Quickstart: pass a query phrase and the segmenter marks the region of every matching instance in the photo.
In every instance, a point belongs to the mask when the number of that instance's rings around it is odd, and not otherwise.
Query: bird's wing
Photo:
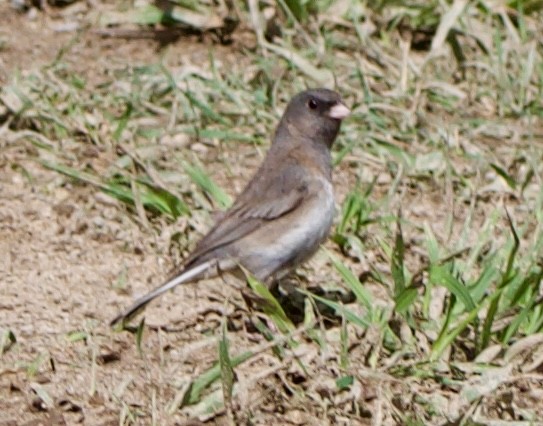
[[[187,283],[206,275],[214,268],[218,270],[226,270],[236,265],[228,260],[215,255],[216,250],[240,239],[254,231],[267,221],[278,218],[294,210],[302,203],[308,192],[308,184],[307,175],[304,170],[287,160],[283,163],[281,172],[270,173],[265,163],[256,176],[240,195],[234,204],[199,243],[186,261],[182,270],[175,273],[163,284],[134,302],[130,307],[111,321],[112,325],[128,320],[154,299],[165,292],[181,284]]]
[[[308,191],[307,174],[297,165],[283,163],[281,173],[266,173],[266,170],[260,170],[250,184],[240,195],[236,202],[204,237],[197,245],[187,260],[184,266],[189,267],[205,260],[204,256],[217,249],[240,239],[254,231],[267,221],[276,219],[290,212],[298,207],[307,195]]]

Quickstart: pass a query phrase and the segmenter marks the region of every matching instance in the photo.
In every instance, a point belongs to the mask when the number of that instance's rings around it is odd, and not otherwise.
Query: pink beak
[[[337,103],[336,105],[332,106],[329,110],[327,115],[331,118],[341,120],[349,116],[351,111],[343,104],[341,103]]]

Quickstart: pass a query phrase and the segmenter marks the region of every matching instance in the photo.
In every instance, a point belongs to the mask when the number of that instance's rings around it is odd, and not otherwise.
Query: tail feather
[[[147,305],[150,302],[157,297],[181,284],[188,283],[200,278],[206,273],[206,275],[213,275],[217,273],[210,268],[217,268],[219,263],[215,260],[212,260],[186,270],[180,274],[169,280],[157,288],[137,300],[126,310],[113,319],[110,323],[111,327],[121,322],[125,322],[131,318]]]

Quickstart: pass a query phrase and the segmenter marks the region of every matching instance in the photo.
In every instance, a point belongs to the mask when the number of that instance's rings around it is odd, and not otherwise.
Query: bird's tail
[[[210,277],[217,274],[218,269],[224,265],[219,265],[216,259],[215,259],[187,269],[169,280],[157,288],[137,300],[126,310],[114,318],[110,323],[111,327],[121,322],[126,322],[136,314],[155,298],[181,284],[188,283],[206,276]]]

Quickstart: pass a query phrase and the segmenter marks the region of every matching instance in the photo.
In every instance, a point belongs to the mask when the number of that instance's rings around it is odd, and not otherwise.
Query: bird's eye
[[[309,108],[314,110],[315,109],[318,107],[318,104],[316,100],[312,99],[311,98],[308,102],[308,104]]]

